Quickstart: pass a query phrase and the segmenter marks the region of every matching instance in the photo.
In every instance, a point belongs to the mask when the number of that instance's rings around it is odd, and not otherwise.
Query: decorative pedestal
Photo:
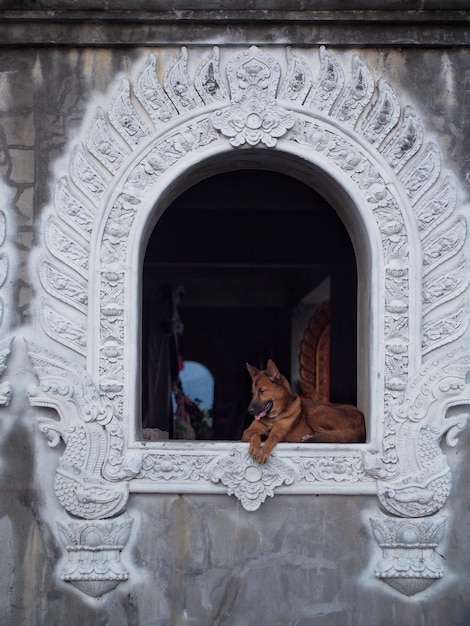
[[[399,591],[409,596],[421,592],[443,576],[443,570],[436,549],[444,533],[447,518],[441,517],[416,519],[370,518],[374,535],[382,550],[382,558],[376,566],[375,573],[377,577]]]
[[[121,562],[120,555],[129,538],[132,525],[132,517],[125,513],[117,518],[105,520],[74,520],[67,523],[58,523],[59,531],[68,556],[67,560],[61,572],[61,579],[72,584],[86,594],[94,597],[98,597],[114,589],[119,583],[128,579],[128,571]]]

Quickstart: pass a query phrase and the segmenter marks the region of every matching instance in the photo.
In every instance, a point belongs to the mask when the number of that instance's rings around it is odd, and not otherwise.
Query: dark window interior
[[[171,204],[157,224],[149,241],[144,262],[142,344],[143,426],[167,431],[173,438],[173,407],[170,396],[182,360],[196,361],[206,366],[214,376],[215,382],[212,430],[208,439],[238,440],[249,421],[246,410],[250,399],[250,380],[244,362],[263,368],[268,358],[272,358],[286,377],[291,378],[291,360],[300,346],[291,345],[292,309],[321,282],[330,277],[331,335],[331,401],[356,403],[356,261],[350,238],[342,222],[330,205],[314,190],[295,179],[276,172],[257,170],[237,170],[206,179],[190,188]]]

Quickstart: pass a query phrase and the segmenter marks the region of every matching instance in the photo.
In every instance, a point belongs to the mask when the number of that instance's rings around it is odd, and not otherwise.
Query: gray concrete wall
[[[121,557],[131,573],[130,580],[99,600],[92,600],[58,579],[61,552],[55,522],[61,511],[51,487],[60,452],[49,449],[36,424],[39,409],[31,410],[25,394],[14,393],[9,406],[0,408],[1,481],[0,552],[2,559],[0,582],[0,623],[7,625],[121,625],[143,626],[190,625],[259,626],[265,625],[328,626],[464,626],[470,622],[469,572],[470,548],[470,433],[462,434],[458,448],[447,450],[454,477],[452,493],[442,513],[449,519],[445,542],[439,548],[446,576],[412,599],[402,595],[375,579],[373,569],[381,553],[371,534],[368,518],[378,514],[378,500],[364,496],[276,496],[255,512],[246,512],[235,498],[224,496],[131,495],[129,507],[137,531]],[[188,24],[172,25],[144,19],[130,24],[100,21],[91,13],[70,24],[47,14],[9,14],[0,15],[0,32],[4,46],[0,58],[0,173],[4,182],[2,207],[8,214],[7,239],[17,263],[10,273],[12,296],[7,316],[16,339],[5,377],[15,382],[15,391],[35,380],[21,340],[30,320],[31,289],[28,262],[42,208],[49,201],[52,166],[80,124],[91,93],[105,91],[117,72],[125,70],[145,51],[140,44],[160,45],[160,37],[177,45],[188,43]],[[268,30],[293,44],[307,41],[312,46],[327,40],[334,52],[359,50],[369,67],[407,95],[439,142],[448,168],[470,187],[470,69],[468,58],[466,15],[454,15],[455,31],[450,21],[421,24],[419,13],[409,23],[381,22],[368,29],[356,21],[353,26],[306,23],[300,13],[297,21],[272,24],[266,16],[256,25],[211,24],[203,35],[210,46],[222,32],[245,43],[250,31],[269,44]],[[424,3],[426,10],[464,8],[457,0],[443,7],[437,2]],[[413,9],[422,3],[380,3],[391,10]],[[31,9],[57,8],[54,2],[31,3]],[[106,8],[103,3],[80,3],[80,10]],[[22,3],[4,2],[2,9],[22,9]],[[369,3],[356,2],[352,8],[377,8]],[[140,45],[128,45],[123,32]],[[406,33],[411,33],[412,45],[405,47]],[[60,7],[75,8],[76,2],[61,3]],[[398,30],[400,46],[390,34]],[[149,8],[145,1],[131,8]],[[62,46],[52,42],[59,33]],[[362,48],[367,40],[374,46]]]

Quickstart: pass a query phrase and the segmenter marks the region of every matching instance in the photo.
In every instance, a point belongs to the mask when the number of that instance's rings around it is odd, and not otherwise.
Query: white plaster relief
[[[352,60],[352,76],[337,100],[333,106],[332,116],[349,126],[353,128],[359,117],[369,103],[374,91],[374,80],[369,70],[359,57],[355,55]]]
[[[362,125],[361,131],[364,137],[372,144],[376,146],[380,146],[398,122],[400,115],[400,105],[397,97],[392,88],[387,84],[385,80],[381,79],[378,84],[378,96],[376,101]]]
[[[441,172],[441,159],[439,151],[435,144],[429,143],[422,152],[417,155],[416,159],[407,166],[400,174],[400,178],[410,200],[414,204],[426,193],[437,180]]]
[[[102,520],[86,521],[74,519],[57,523],[59,533],[67,554],[67,559],[60,575],[62,580],[70,583],[88,595],[95,597],[99,597],[115,588],[119,583],[128,579],[129,573],[121,561],[121,553],[128,541],[132,527],[132,519],[126,512],[118,517],[111,520]]]
[[[366,453],[364,459],[369,474],[376,476],[379,500],[386,510],[395,515],[407,517],[418,517],[432,515],[438,512],[447,500],[451,486],[451,475],[446,456],[441,449],[440,444],[444,435],[449,446],[457,445],[457,435],[467,425],[470,387],[468,383],[468,374],[470,370],[470,344],[466,343],[453,351],[449,351],[427,362],[410,381],[404,393],[392,406],[390,425],[394,436],[386,438],[385,452],[381,460]],[[455,411],[448,415],[450,409]]]
[[[124,148],[123,144],[118,142],[109,129],[106,117],[104,112],[99,106],[95,115],[95,119],[90,128],[87,140],[87,146],[91,154],[107,168],[113,174],[119,170],[126,155],[130,153],[130,149]],[[129,133],[129,128],[125,128]]]
[[[200,54],[183,48],[165,70],[163,85],[158,80],[155,55],[149,55],[134,82],[123,80],[111,98],[108,110],[98,109],[89,129],[85,128],[70,156],[69,176],[58,179],[55,202],[44,225],[38,301],[42,331],[56,342],[57,355],[38,346],[30,351],[41,388],[31,394],[32,405],[56,407],[62,420],[42,422],[42,431],[62,437],[67,446],[57,473],[56,494],[66,510],[82,518],[99,519],[118,515],[125,511],[129,482],[133,491],[220,492],[221,484],[250,511],[275,493],[370,493],[374,487],[382,505],[390,514],[411,518],[433,515],[442,508],[450,490],[450,472],[439,444],[446,432],[451,441],[466,424],[468,409],[446,418],[450,394],[452,406],[469,404],[470,390],[465,382],[470,365],[463,353],[468,330],[467,297],[470,271],[462,250],[467,238],[466,219],[457,213],[456,184],[443,169],[438,146],[424,137],[423,125],[410,105],[402,110],[398,96],[382,78],[378,84],[360,57],[353,56],[349,73],[332,54],[321,47],[318,68],[292,49],[272,48],[267,52],[253,47],[242,52],[215,49],[199,62],[193,82],[189,73],[189,57]],[[139,241],[169,175],[183,177],[189,166],[212,155],[253,148],[286,152],[325,170],[332,180],[351,189],[368,230],[370,247],[377,251],[371,275],[374,327],[370,387],[373,437],[367,446],[299,446],[300,454],[282,445],[265,467],[248,460],[244,444],[144,444],[134,440],[135,381],[128,365],[137,362],[135,330],[139,322],[135,298]],[[434,398],[417,420],[413,415],[419,393]],[[75,301],[74,292],[88,280],[88,297]],[[70,457],[80,459],[78,477],[70,474]],[[99,459],[90,465],[91,453],[101,449]],[[79,356],[86,358],[86,371]]]
[[[9,207],[9,196],[6,187],[2,181],[0,181],[0,197],[2,201],[2,206],[0,209],[0,381],[6,371],[14,340],[14,336],[9,335],[12,296],[11,289],[11,276],[15,269],[16,261],[16,257],[12,251],[8,241],[11,228],[11,220],[8,213]],[[12,397],[13,387],[10,381],[3,379],[0,383],[0,406],[8,406]]]
[[[187,48],[183,47],[174,61],[168,68],[165,73],[164,80],[164,88],[169,97],[179,114],[183,114],[202,105],[202,101],[193,84],[188,72],[188,53]]]
[[[64,509],[71,514],[83,519],[101,519],[115,516],[123,511],[127,503],[129,489],[126,481],[139,472],[139,461],[126,464],[124,452],[122,426],[115,416],[113,406],[102,399],[86,371],[77,364],[70,362],[47,350],[29,343],[28,352],[39,381],[39,387],[31,386],[28,391],[32,406],[53,406],[58,412],[61,420],[38,418],[41,431],[49,438],[49,445],[56,446],[62,437],[66,447],[60,461],[56,476],[55,492]]]
[[[221,102],[229,99],[229,95],[224,83],[220,75],[219,68],[219,49],[215,47],[202,63],[198,67],[195,77],[195,86],[204,103],[209,104],[216,102]]]
[[[446,523],[446,517],[438,517],[430,519],[408,520],[388,518],[371,518],[371,523],[374,535],[382,551],[382,557],[377,564],[375,572],[376,576],[404,594],[411,596],[427,588],[434,582],[442,577],[444,573],[440,562],[441,556],[435,551],[443,537]]]
[[[321,65],[316,79],[311,90],[307,95],[304,104],[308,108],[328,114],[341,91],[344,85],[344,72],[342,66],[332,54],[330,54],[323,45],[319,50]]]
[[[303,57],[295,55],[290,48],[286,48],[287,66],[287,71],[280,87],[277,99],[280,100],[303,103],[312,86],[312,74],[307,62]]]
[[[97,164],[91,157],[83,144],[78,144],[74,149],[71,155],[70,162],[70,174],[72,181],[94,204],[98,204],[106,188],[106,184],[101,172]]]
[[[422,124],[416,113],[410,106],[406,106],[404,110],[401,125],[392,135],[383,152],[384,157],[397,174],[410,161],[419,150],[423,142],[423,131]]]
[[[272,462],[263,465],[253,461],[245,450],[234,449],[228,454],[215,460],[208,469],[209,478],[213,482],[222,482],[227,488],[228,495],[235,495],[240,501],[245,509],[249,511],[257,510],[267,497],[273,497],[275,488],[283,484],[290,485],[295,481],[295,472],[284,462],[277,458],[273,458]]]
[[[138,114],[132,103],[130,95],[130,85],[128,81],[123,79],[119,89],[114,96],[109,111],[109,119],[117,131],[125,140],[131,148],[141,142],[150,132],[149,128]]]
[[[134,93],[142,105],[152,121],[155,128],[169,121],[177,114],[170,100],[158,81],[156,73],[156,56],[150,53],[146,62],[139,74],[134,85]]]
[[[277,88],[280,80],[280,66],[272,57],[261,52],[257,48],[253,47],[234,58],[227,68],[227,75],[233,100],[230,105],[215,112],[211,119],[213,126],[229,139],[232,146],[237,147],[247,144],[251,146],[257,146],[260,142],[268,147],[274,147],[278,138],[284,136],[289,129],[293,127],[295,119],[292,113],[277,104],[276,99]]]
[[[60,178],[55,187],[54,203],[56,208],[57,213],[62,220],[77,231],[83,238],[88,239],[93,228],[94,211],[89,204],[84,198],[79,199],[72,190],[69,181],[66,177]]]
[[[9,355],[10,356],[12,344],[14,340],[12,337],[0,341],[0,379],[6,370]],[[0,384],[0,406],[8,406],[10,402],[12,393],[12,384],[8,381],[2,381]]]

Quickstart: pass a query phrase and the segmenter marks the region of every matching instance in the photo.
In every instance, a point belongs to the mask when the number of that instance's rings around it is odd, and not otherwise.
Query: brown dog
[[[250,443],[249,454],[261,463],[265,463],[278,442],[355,443],[365,442],[365,426],[364,415],[355,407],[351,405],[312,401],[300,397],[292,391],[288,381],[279,371],[273,361],[269,359],[266,370],[260,371],[247,363],[247,367],[252,379],[252,400],[248,408],[248,413],[255,418],[251,425],[243,432],[242,441]],[[268,437],[262,447],[261,446],[261,437]]]

